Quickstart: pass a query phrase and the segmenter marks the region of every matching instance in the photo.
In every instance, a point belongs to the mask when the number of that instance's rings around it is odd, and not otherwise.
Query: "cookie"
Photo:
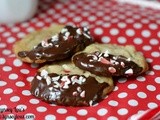
[[[98,75],[107,76],[127,76],[125,77],[131,76],[135,76],[140,74],[148,70],[148,65],[143,55],[135,50],[134,46],[130,45],[123,46],[114,44],[102,44],[96,43],[89,46],[83,51],[76,54],[72,57],[72,60],[75,65],[81,69],[89,71],[94,74]]]
[[[82,70],[76,67],[75,65],[70,62],[62,62],[52,65],[44,66],[39,70],[31,83],[31,93],[38,98],[46,102],[65,106],[91,106],[105,98],[107,94],[111,92],[112,91],[114,86],[113,81],[111,77],[107,77],[97,76],[87,71]]]
[[[22,61],[30,63],[43,63],[49,61],[53,61],[62,60],[70,57],[75,53],[82,50],[88,45],[92,43],[93,41],[92,37],[90,35],[89,29],[85,27],[81,27],[65,26],[65,27],[61,25],[53,25],[52,27],[42,30],[35,32],[27,36],[23,39],[15,44],[14,47],[14,51],[17,57],[21,59]]]

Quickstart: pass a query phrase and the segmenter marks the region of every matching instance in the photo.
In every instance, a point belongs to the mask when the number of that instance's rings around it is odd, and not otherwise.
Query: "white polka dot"
[[[137,87],[137,85],[133,83],[131,84],[129,84],[128,87],[130,89],[136,89]]]
[[[67,22],[67,18],[65,17],[61,17],[57,20],[61,23],[63,23]]]
[[[155,80],[156,83],[160,84],[160,77],[156,77]]]
[[[114,100],[111,100],[107,103],[111,106],[118,106],[118,102]]]
[[[146,80],[146,78],[142,76],[139,76],[136,78],[137,80],[142,82]]]
[[[121,36],[122,37],[118,37],[118,39],[117,39],[119,43],[123,44],[126,43],[127,39],[126,38]]]
[[[7,88],[2,92],[5,94],[10,94],[14,91],[10,88]]]
[[[36,30],[32,27],[29,27],[25,30],[30,33],[31,32],[35,31]]]
[[[2,27],[0,27],[0,31],[1,33],[4,32],[5,29]]]
[[[88,111],[87,113],[87,110],[83,109],[81,109],[77,111],[77,114],[81,116],[83,116],[87,115]]]
[[[0,58],[0,64],[2,64],[0,65],[5,64],[6,60],[5,58]]]
[[[152,102],[148,103],[148,107],[151,109],[155,108],[159,105],[155,104],[157,103]]]
[[[117,28],[113,28],[110,30],[110,34],[114,36],[119,34],[119,30]]]
[[[24,87],[25,85],[25,83],[21,81],[17,81],[19,82],[16,82],[16,86],[19,87]]]
[[[160,30],[158,33],[157,31],[157,36],[160,37]]]
[[[158,28],[158,25],[154,23],[150,23],[149,26],[150,29],[155,30]]]
[[[111,23],[104,23],[102,26],[105,28],[109,28],[111,25]]]
[[[45,116],[45,120],[56,120],[56,116],[51,114]]]
[[[133,99],[132,99],[128,101],[128,104],[131,106],[137,106],[138,105],[138,101]]]
[[[157,100],[160,100],[160,94],[159,94],[156,96]]]
[[[144,18],[140,20],[142,21],[141,22],[145,24],[148,24],[149,22],[149,20]]]
[[[27,69],[21,69],[20,72],[24,74],[28,74],[29,72],[29,70]]]
[[[134,23],[134,19],[130,18],[127,18],[126,21],[126,23],[130,23],[128,24]]]
[[[63,108],[58,108],[57,111],[57,113],[62,114],[66,114],[67,112],[67,110]]]
[[[78,22],[82,21],[82,17],[78,16],[74,17],[73,20],[74,22]]]
[[[129,112],[128,111],[126,108],[122,108],[117,111],[119,115],[125,115]]]
[[[139,98],[144,98],[142,99],[146,98],[147,98],[147,97],[146,93],[142,92],[138,92],[137,95]]]
[[[39,100],[37,99],[33,99],[35,98],[29,100],[31,101],[28,101],[32,104],[38,104],[39,102]]]
[[[134,23],[133,26],[135,29],[139,29],[142,28],[142,24],[140,23]]]
[[[29,90],[24,90],[23,89],[22,94],[26,96],[30,96],[31,94]]]
[[[54,9],[48,9],[47,12],[49,15],[53,15],[55,13]]]
[[[160,70],[160,65],[155,65],[154,64],[153,69],[158,70]]]
[[[86,17],[89,16],[89,12],[82,12],[82,16]]]
[[[44,25],[44,23],[42,22],[37,22],[36,25],[38,27],[43,27]]]
[[[156,89],[156,87],[152,85],[147,85],[147,89],[150,91],[155,91]]]
[[[120,22],[117,24],[119,28],[125,28],[127,26],[126,23],[122,22]]]
[[[122,92],[118,94],[118,98],[123,98],[127,97],[128,94],[126,92]]]
[[[12,69],[13,68],[9,66],[5,66],[2,68],[4,72],[5,71],[8,72],[6,71],[11,71]]]
[[[86,119],[88,120],[97,120],[97,119],[93,117],[89,117],[89,118]]]
[[[101,38],[101,41],[104,43],[109,43],[111,39],[109,38],[111,37],[105,36]]]
[[[125,83],[127,80],[127,78],[119,78],[118,81],[120,83]]]
[[[103,116],[107,114],[108,110],[104,108],[102,108],[98,110],[97,113],[99,116]]]
[[[155,74],[154,71],[146,71],[146,74],[149,75],[154,75]]]
[[[10,55],[11,54],[11,50],[5,49],[1,52],[5,55]]]
[[[78,119],[74,116],[68,116],[67,115],[66,120],[76,120]]]
[[[134,38],[133,42],[138,45],[141,44],[142,44],[143,40],[140,38]]]
[[[5,48],[7,46],[6,43],[0,43],[0,48]]]
[[[17,109],[22,110],[26,110],[27,108],[27,106],[23,104],[20,104],[16,106]]]
[[[83,21],[79,24],[82,26],[88,26],[90,24],[86,21]]]
[[[4,37],[8,37],[12,34],[9,32],[5,32],[1,35]]]
[[[17,35],[18,38],[22,38],[27,35],[23,32],[19,32]]]
[[[118,120],[118,118],[114,116],[109,116],[107,120]]]
[[[24,27],[24,28],[29,26],[29,23],[28,22],[25,22],[21,23],[21,26]]]
[[[144,45],[143,48],[143,50],[148,51],[152,49],[152,47],[148,45]]]
[[[18,75],[14,73],[11,73],[9,76],[10,81],[11,80],[14,80],[18,78]]]
[[[91,16],[88,17],[88,20],[91,21],[95,21],[97,19],[96,16],[91,15]]]
[[[21,65],[23,64],[21,60],[17,59],[16,58],[13,62],[13,65],[17,67],[23,66]]]
[[[19,32],[20,30],[20,28],[18,27],[12,27],[11,31],[15,33],[15,32]]]
[[[47,111],[47,108],[43,106],[40,106],[35,109],[39,112],[43,112]]]
[[[14,96],[10,98],[11,103],[12,102],[16,102],[20,100],[20,97],[18,96]]]
[[[8,39],[7,37],[7,42],[10,43],[16,42],[14,41],[17,40],[13,37],[9,37]]]
[[[160,51],[158,52],[159,51],[155,51],[151,53],[151,56],[154,57],[160,57]]]
[[[100,35],[103,34],[103,30],[100,28],[96,28],[94,31],[94,32],[96,35]]]
[[[27,76],[27,81],[30,82],[32,81],[34,77],[33,76],[29,76],[28,78]]]
[[[115,86],[113,91],[117,91],[119,89],[118,86]]]
[[[132,29],[127,29],[126,31],[126,35],[130,37],[131,37],[135,35],[135,31]]]
[[[51,23],[52,21],[52,19],[50,18],[45,18],[44,22],[45,21],[47,23]]]
[[[8,83],[7,82],[0,80],[0,86],[4,86]]]
[[[153,61],[154,60],[150,58],[146,58],[146,60],[148,63],[152,63]]]
[[[150,37],[151,34],[149,30],[143,30],[141,34],[142,34],[142,36],[146,38],[149,37]]]
[[[1,110],[2,109],[6,109],[7,107],[7,105],[0,105]]]
[[[158,45],[159,44],[159,40],[153,38],[153,39],[150,40],[150,44],[153,45]]]

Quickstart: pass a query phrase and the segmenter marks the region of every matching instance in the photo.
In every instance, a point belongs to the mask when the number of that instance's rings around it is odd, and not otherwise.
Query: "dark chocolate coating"
[[[48,74],[47,77],[49,77],[51,80],[48,84],[46,79],[49,79],[43,76],[41,77],[40,73],[37,73],[37,74],[34,78],[31,84],[31,93],[35,96],[46,102],[55,104],[59,105],[68,106],[90,106],[102,100],[105,96],[101,95],[103,94],[103,90],[110,86],[106,83],[98,83],[95,79],[95,78],[90,76],[86,78],[85,76],[81,75],[60,75],[53,73]],[[40,77],[40,79],[37,78]]]
[[[131,59],[125,57],[121,55],[122,56],[117,56],[109,54],[108,53],[105,57],[105,53],[101,53],[98,51],[97,51],[93,53],[80,53],[73,56],[73,61],[76,66],[84,70],[90,71],[90,72],[99,76],[101,76],[100,75],[109,77],[110,76],[126,76],[137,75],[141,73],[142,69],[143,68],[139,66],[134,62],[130,60]]]
[[[22,58],[27,57],[29,57],[33,62],[37,60],[53,61],[60,60],[71,57],[73,54],[84,49],[87,46],[93,42],[92,36],[91,38],[88,28],[78,27],[67,26],[63,28],[60,33],[44,41],[43,41],[36,46],[30,51],[20,51],[18,54],[18,56]]]

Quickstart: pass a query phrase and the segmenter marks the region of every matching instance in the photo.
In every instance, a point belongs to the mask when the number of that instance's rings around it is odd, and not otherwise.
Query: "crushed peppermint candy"
[[[67,28],[63,28],[61,31],[62,34],[69,31],[68,30]]]
[[[109,67],[108,69],[110,73],[115,73],[116,71],[117,70],[113,67]]]
[[[84,98],[85,96],[85,91],[83,91],[80,93],[80,97]]]
[[[133,74],[133,69],[127,69],[129,70],[125,71],[125,74]]]
[[[48,73],[45,69],[41,71],[40,76],[46,78],[48,75]]]
[[[62,67],[63,68],[65,72],[70,72],[71,71],[70,67],[65,64],[63,64]]]
[[[81,35],[82,33],[82,31],[79,27],[76,31],[77,34]]]
[[[57,34],[53,36],[52,37],[51,41],[54,42],[54,41],[58,41],[58,34]]]
[[[39,80],[42,80],[42,77],[38,75],[35,77]]]

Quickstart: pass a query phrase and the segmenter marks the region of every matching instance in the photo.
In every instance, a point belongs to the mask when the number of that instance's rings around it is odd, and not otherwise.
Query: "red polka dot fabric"
[[[143,113],[145,110],[154,108],[160,106],[160,33],[160,19],[159,10],[137,6],[125,3],[119,3],[115,1],[95,0],[66,0],[62,1],[54,0],[40,0],[39,4],[39,8],[35,16],[29,20],[18,24],[0,25],[0,119],[15,120],[21,119],[30,120],[82,120],[126,120],[134,114]],[[134,45],[138,51],[144,55],[150,67],[150,69],[142,75],[132,78],[118,78],[114,79],[115,83],[114,91],[110,94],[101,102],[91,107],[69,107],[59,106],[52,104],[48,104],[32,96],[30,92],[30,83],[40,65],[36,64],[28,64],[23,62],[16,58],[12,50],[12,47],[14,43],[33,31],[49,26],[54,23],[85,26],[89,26],[92,34],[96,41],[106,44],[109,43],[115,43],[121,45]]]

